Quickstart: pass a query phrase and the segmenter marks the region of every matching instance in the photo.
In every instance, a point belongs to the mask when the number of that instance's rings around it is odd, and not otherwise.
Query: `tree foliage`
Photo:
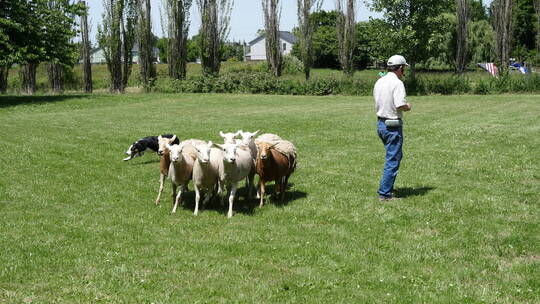
[[[430,38],[435,28],[437,28],[436,17],[453,3],[446,0],[373,0],[371,6],[373,10],[384,13],[384,20],[390,24],[392,30],[386,35],[391,36],[394,46],[395,53],[400,53],[406,57],[411,66],[411,74],[414,79],[415,67],[416,63],[428,59],[431,55],[428,50],[428,44],[426,43]]]
[[[310,79],[310,70],[313,63],[313,31],[314,23],[312,19],[313,13],[319,10],[322,4],[322,0],[297,0],[299,30],[298,31],[298,45],[300,57],[303,64],[303,68],[306,80]]]

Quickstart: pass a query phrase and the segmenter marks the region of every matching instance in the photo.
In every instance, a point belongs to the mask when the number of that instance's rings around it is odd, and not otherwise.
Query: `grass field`
[[[0,303],[405,303],[540,303],[540,161],[539,96],[517,95],[412,97],[413,111],[406,116],[404,161],[396,184],[401,201],[383,204],[377,200],[376,191],[384,160],[383,147],[376,135],[371,97],[311,97],[236,95],[128,95],[0,96],[0,139],[4,148],[0,156]],[[218,132],[241,129],[276,133],[298,145],[299,164],[284,202],[271,201],[260,210],[256,201],[246,201],[243,187],[232,220],[225,219],[226,208],[216,203],[204,208],[197,217],[192,215],[194,194],[189,192],[177,214],[171,215],[170,187],[165,190],[161,207],[153,206],[158,186],[158,158],[153,154],[122,163],[123,153],[132,141],[144,136],[173,132],[182,138],[191,137],[219,141]]]

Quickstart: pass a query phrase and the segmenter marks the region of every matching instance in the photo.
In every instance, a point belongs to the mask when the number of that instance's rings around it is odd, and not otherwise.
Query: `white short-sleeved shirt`
[[[397,108],[407,104],[405,87],[403,83],[394,72],[390,72],[377,81],[374,87],[373,94],[375,101],[377,116],[381,118],[393,119],[402,118],[402,111],[398,110]]]

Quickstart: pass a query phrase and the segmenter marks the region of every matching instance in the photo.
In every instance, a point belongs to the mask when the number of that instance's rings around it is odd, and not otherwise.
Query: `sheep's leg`
[[[233,183],[230,190],[229,201],[229,208],[227,216],[227,218],[231,218],[233,214],[233,203],[235,198],[235,194],[237,190],[237,183]]]
[[[176,210],[178,205],[181,201],[181,196],[182,192],[184,192],[186,188],[186,185],[181,185],[180,187],[180,191],[179,191],[177,196],[176,197],[174,205],[172,211],[172,213],[176,213]]]
[[[208,190],[206,194],[205,195],[204,199],[202,203],[202,207],[206,206],[206,205],[210,200],[213,196],[213,192],[212,190]]]
[[[256,196],[257,197],[255,198],[260,199],[261,195],[260,194],[260,187],[256,187],[256,193],[257,191]],[[259,176],[259,186],[261,182],[261,179]]]
[[[194,215],[197,215],[198,213],[200,197],[200,192],[196,184],[194,184],[195,194],[195,204]]]
[[[165,176],[164,174],[160,174],[160,186],[159,188],[158,195],[155,201],[155,205],[159,205],[160,201],[160,199],[162,192],[164,188],[164,184]]]
[[[253,192],[254,184],[253,186],[254,178],[254,173],[250,173],[247,178],[248,180],[247,185],[248,183],[248,198],[251,199],[253,198]]]
[[[259,186],[260,204],[259,206],[261,209],[264,203],[265,185],[264,181],[261,178],[259,181]]]
[[[172,200],[173,206],[175,205],[176,195],[177,185],[175,183],[171,182],[172,188]]]

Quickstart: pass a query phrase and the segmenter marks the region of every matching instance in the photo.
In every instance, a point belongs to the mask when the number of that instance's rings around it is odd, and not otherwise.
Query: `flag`
[[[495,64],[493,63],[478,63],[478,66],[490,73],[492,76],[496,77],[497,73],[498,75],[498,70]]]

